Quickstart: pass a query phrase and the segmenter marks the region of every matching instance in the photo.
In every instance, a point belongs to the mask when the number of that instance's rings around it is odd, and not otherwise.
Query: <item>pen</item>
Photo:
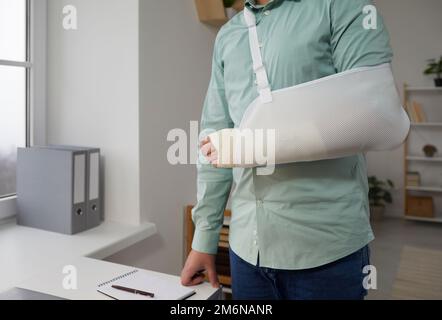
[[[123,291],[135,294],[143,295],[144,296],[148,296],[153,298],[154,297],[154,293],[152,293],[140,290],[129,288],[121,286],[116,285],[112,285],[112,288]]]

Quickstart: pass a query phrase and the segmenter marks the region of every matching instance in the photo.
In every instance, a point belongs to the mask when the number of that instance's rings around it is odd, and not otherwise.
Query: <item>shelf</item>
[[[411,161],[430,162],[441,162],[442,164],[442,157],[437,157],[431,158],[419,156],[407,156],[406,160]]]
[[[411,123],[411,126],[416,127],[442,127],[442,122],[425,122],[421,123]]]
[[[425,222],[442,223],[442,218],[425,218],[421,217],[405,216],[406,221],[407,220],[418,221]]]
[[[413,187],[409,186],[411,187],[406,187],[406,190],[411,191],[429,192],[441,192],[442,194],[442,187],[422,187],[424,186],[418,187]]]
[[[438,87],[406,87],[406,90],[410,92],[442,92],[442,88]]]
[[[442,118],[431,116],[433,117],[426,122],[416,122],[412,120],[410,134],[404,144],[404,177],[406,177],[410,166],[414,165],[418,165],[420,169],[424,170],[432,166],[433,171],[437,165],[437,171],[442,163],[442,156],[437,156],[432,158],[424,156],[424,154],[415,155],[410,154],[410,137],[412,134],[427,133],[440,133],[439,129],[442,129]],[[442,216],[429,218],[416,216],[409,216],[405,213],[411,212],[410,205],[406,198],[416,193],[422,193],[433,198],[439,198],[442,194],[442,186],[435,185],[411,186],[406,186],[404,189],[404,218],[408,220],[442,223]],[[415,95],[419,95],[420,96],[427,95],[433,99],[439,99],[442,87],[430,86],[408,86],[405,82],[404,87],[404,97],[403,106],[411,106],[413,101],[409,98]],[[417,109],[410,113],[416,114],[420,112],[418,107],[412,107]]]

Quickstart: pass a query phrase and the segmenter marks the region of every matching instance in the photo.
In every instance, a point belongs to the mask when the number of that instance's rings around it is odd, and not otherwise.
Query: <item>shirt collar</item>
[[[259,9],[270,6],[277,2],[284,1],[282,0],[271,0],[265,5],[259,5],[256,0],[245,0],[245,5],[250,8],[253,9]]]

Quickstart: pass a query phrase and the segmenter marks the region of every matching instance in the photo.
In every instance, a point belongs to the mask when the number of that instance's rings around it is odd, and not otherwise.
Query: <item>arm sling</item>
[[[385,64],[372,67],[361,67],[298,85],[278,90],[272,91],[270,86],[260,50],[255,15],[246,8],[244,14],[249,31],[249,41],[259,96],[246,109],[239,127],[232,129],[224,129],[208,136],[218,153],[218,167],[253,167],[266,165],[257,160],[256,154],[274,152],[273,164],[279,164],[339,158],[369,151],[378,151],[394,149],[403,143],[407,136],[410,128],[410,122],[407,114],[401,104],[394,80],[390,64]]]

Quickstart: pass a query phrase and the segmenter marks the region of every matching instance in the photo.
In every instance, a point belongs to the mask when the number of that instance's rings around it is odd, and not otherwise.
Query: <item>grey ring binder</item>
[[[18,149],[17,170],[17,192],[18,224],[65,234],[75,234],[95,227],[100,225],[102,213],[100,179],[100,149],[96,148],[73,147],[69,146],[41,146],[43,147],[22,148]]]

